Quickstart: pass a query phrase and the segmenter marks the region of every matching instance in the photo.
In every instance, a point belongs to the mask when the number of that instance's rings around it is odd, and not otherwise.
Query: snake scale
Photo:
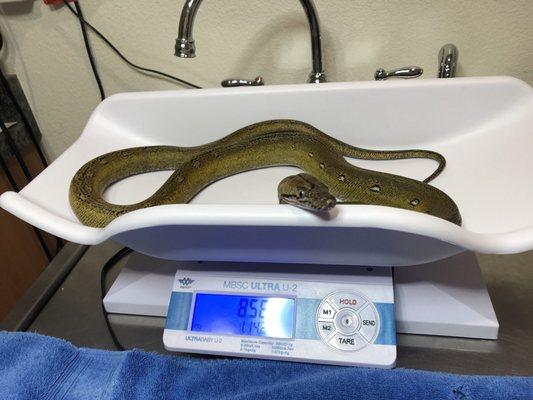
[[[303,122],[291,120],[270,120],[246,126],[217,141],[194,147],[156,146],[139,147],[115,151],[95,158],[81,167],[72,179],[70,189],[70,203],[77,217],[86,225],[94,227],[103,227],[119,216],[138,209],[165,204],[187,203],[205,187],[216,181],[241,172],[275,166],[296,166],[305,172],[286,178],[278,186],[278,196],[281,203],[291,204],[315,211],[327,211],[338,203],[367,204],[389,206],[431,214],[457,224],[461,224],[461,216],[454,201],[443,192],[427,183],[437,176],[445,167],[445,158],[437,152],[423,150],[378,151],[355,147],[342,142]],[[152,196],[136,204],[124,205],[111,204],[103,199],[103,193],[112,184],[129,176],[161,170],[174,170],[173,174]],[[344,157],[372,160],[385,160],[415,158],[428,158],[437,161],[439,165],[435,172],[422,182],[406,177],[360,168],[348,163]]]

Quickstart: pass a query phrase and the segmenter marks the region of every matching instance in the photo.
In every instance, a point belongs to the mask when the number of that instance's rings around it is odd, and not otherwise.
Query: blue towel
[[[316,398],[321,400],[334,399],[444,399],[463,400],[486,399],[533,399],[533,377],[468,376],[401,369],[388,370],[327,366],[272,361],[239,359],[204,359],[185,356],[164,356],[136,350],[123,352],[78,348],[65,341],[32,333],[14,333],[0,332],[0,400],[21,399],[129,399],[255,399],[283,400]]]

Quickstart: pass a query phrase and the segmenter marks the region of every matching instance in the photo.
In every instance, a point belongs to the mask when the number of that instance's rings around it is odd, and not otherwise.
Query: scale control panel
[[[174,351],[249,357],[329,364],[366,366],[390,368],[394,366],[396,358],[396,334],[393,289],[390,268],[338,267],[340,272],[329,266],[327,274],[303,273],[306,269],[301,266],[285,266],[286,268],[267,266],[258,269],[242,270],[237,266],[220,268],[214,263],[197,265],[201,268],[177,270],[168,310],[163,340],[166,350]]]
[[[357,351],[375,342],[380,326],[379,314],[372,302],[367,298],[363,294],[351,291],[342,291],[344,292],[333,293],[327,296],[321,303],[317,312],[317,329],[321,338],[324,342],[337,349],[347,351]]]

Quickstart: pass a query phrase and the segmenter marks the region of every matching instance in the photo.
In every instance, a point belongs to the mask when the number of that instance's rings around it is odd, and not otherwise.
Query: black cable
[[[83,13],[81,7],[78,0],[74,2],[74,4],[77,13],[80,18],[79,21],[87,54],[93,73],[95,79],[100,93],[101,100],[103,101],[106,97],[102,82],[97,69],[90,45],[87,30],[85,25],[83,21],[82,22],[83,17]]]
[[[56,242],[56,246],[55,255],[57,255],[64,245],[64,243],[62,239],[56,236],[55,238]]]
[[[0,116],[0,130],[5,136],[9,147],[15,156],[28,182],[29,182],[33,179],[29,170],[17,147],[17,146],[2,118]],[[45,242],[41,232],[37,228],[33,226],[33,229],[47,257],[48,261],[51,261],[53,257],[48,247]],[[6,166],[5,167],[5,171],[8,171],[7,165],[2,158],[2,167]],[[8,172],[8,178],[10,182],[13,177],[9,178],[10,173]],[[12,187],[19,189],[16,184]]]
[[[106,293],[105,283],[107,274],[111,268],[115,265],[125,256],[132,252],[132,249],[124,247],[112,256],[106,263],[103,267],[101,271],[100,277],[101,295],[101,305],[104,318],[108,331],[116,348],[121,351],[125,350],[125,349],[120,342],[117,337],[111,325],[109,320],[107,311],[105,309],[103,301]]]
[[[54,256],[51,253],[45,241],[41,231],[33,225],[32,228],[37,237],[39,242],[45,253],[48,262],[51,262]]]
[[[46,168],[49,165],[43,153],[36,136],[17,99],[12,90],[1,68],[0,69],[0,81],[12,104],[19,115],[26,131],[28,134],[33,144],[44,167]],[[31,174],[22,158],[12,137],[4,122],[0,119],[1,124],[0,129],[5,132],[8,144],[18,161],[28,182],[32,180]],[[52,261],[52,256],[43,238],[41,233],[37,228],[33,227],[33,229],[49,261]],[[4,159],[2,157],[1,162],[2,166],[10,182],[13,189],[18,192],[19,190],[18,186],[12,176]],[[63,245],[63,242],[60,238],[56,237],[56,254]],[[0,50],[3,46],[3,37],[0,31]]]
[[[45,169],[48,165],[48,163],[45,156],[41,149],[36,136],[32,128],[12,90],[1,68],[0,69],[0,81],[16,111],[19,115],[27,133],[28,133],[33,144],[36,149],[40,159]]]
[[[14,155],[17,160],[20,167],[28,183],[32,181],[33,178],[22,156],[19,151],[17,146],[10,132],[2,118],[0,116],[0,130],[5,134],[6,140],[10,149]],[[32,227],[46,255],[48,261],[52,261],[53,257],[44,239],[40,230],[34,227]],[[62,239],[55,237],[56,241],[56,254],[63,245]],[[6,166],[5,167],[6,175],[9,173],[8,178],[11,182],[12,176],[10,173],[7,165],[2,158],[2,167]],[[12,183],[13,190],[19,191],[18,186],[13,184],[14,179]],[[10,174],[11,176],[11,180],[9,177]]]
[[[12,190],[19,192],[19,188],[13,176],[10,171],[6,162],[4,158],[0,152],[0,166],[3,170],[11,186]],[[41,232],[36,227],[32,226],[32,228],[37,237],[40,244],[43,250],[49,262],[53,258],[45,242]]]
[[[179,78],[157,70],[151,69],[137,65],[127,59],[107,38],[81,16],[70,6],[66,0],[62,0],[65,6],[82,22],[107,44],[120,58],[130,66],[141,71],[161,76],[175,81],[181,84],[189,86],[193,88],[201,89],[201,87],[187,81]]]
[[[14,140],[2,117],[0,115],[0,130],[4,134],[9,147],[11,151],[14,155],[28,182],[30,182],[33,178],[21,154],[20,153]]]
[[[0,166],[4,171],[9,182],[11,186],[14,191],[18,192],[19,190],[18,186],[12,174],[11,173],[5,160],[1,153],[0,154]]]
[[[57,237],[56,238],[56,244],[55,255],[57,255],[60,251],[62,248],[64,244],[61,238]]]

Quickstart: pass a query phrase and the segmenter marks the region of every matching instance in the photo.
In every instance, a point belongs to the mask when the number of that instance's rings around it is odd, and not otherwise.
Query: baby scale
[[[531,181],[533,137],[533,89],[525,83],[509,77],[484,77],[385,82],[354,82],[116,94],[97,106],[79,139],[19,193],[7,192],[0,196],[1,207],[39,228],[73,242],[90,245],[111,239],[135,250],[104,300],[107,312],[167,316],[164,344],[171,350],[337,364],[391,367],[396,359],[394,332],[493,339],[498,335],[498,324],[473,251],[497,254],[517,253],[533,249],[533,185],[524,184]],[[462,227],[421,213],[387,207],[360,205],[338,205],[326,219],[288,205],[277,205],[276,186],[281,179],[300,170],[284,167],[246,172],[211,185],[188,204],[157,206],[122,215],[104,228],[85,227],[77,219],[69,206],[69,184],[76,171],[86,162],[99,155],[122,148],[151,145],[193,146],[215,140],[248,124],[276,118],[298,119],[355,146],[386,150],[420,148],[441,152],[448,162],[445,170],[432,184],[447,193],[458,205],[464,220]],[[111,187],[104,197],[119,204],[140,201],[155,191],[172,172],[164,171],[130,178]],[[359,166],[423,180],[433,170],[435,164],[426,160],[367,161],[349,160]]]
[[[396,332],[496,339],[499,326],[473,253],[466,252],[430,265],[393,268],[328,265],[215,262],[182,262],[158,259],[136,253],[132,254],[104,299],[105,309],[111,313],[159,316],[167,318],[163,339],[166,350],[174,351],[330,364],[367,366],[389,368],[394,366],[396,358]]]

